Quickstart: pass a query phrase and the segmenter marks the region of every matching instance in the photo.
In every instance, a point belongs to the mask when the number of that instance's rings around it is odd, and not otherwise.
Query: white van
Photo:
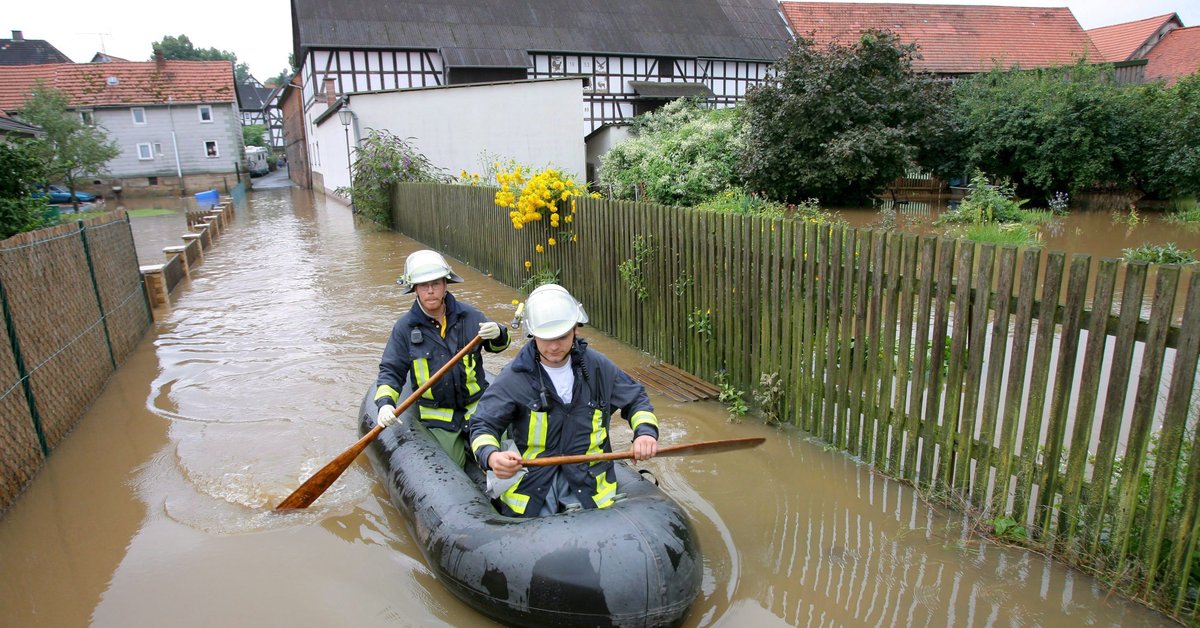
[[[245,150],[247,166],[247,170],[251,177],[261,176],[269,173],[268,154],[268,149],[264,147],[248,146]]]

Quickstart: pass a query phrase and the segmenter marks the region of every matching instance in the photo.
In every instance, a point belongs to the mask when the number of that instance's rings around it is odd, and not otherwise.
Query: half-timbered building
[[[295,57],[301,65],[306,110],[321,99],[322,86],[331,78],[336,92],[345,93],[514,80],[580,76],[588,79],[583,98],[584,136],[605,123],[621,122],[682,95],[700,95],[716,106],[730,106],[744,98],[749,87],[764,80],[770,64],[785,52],[792,36],[774,0],[664,0],[650,3],[630,0],[449,0],[437,3],[400,0],[292,0]]]

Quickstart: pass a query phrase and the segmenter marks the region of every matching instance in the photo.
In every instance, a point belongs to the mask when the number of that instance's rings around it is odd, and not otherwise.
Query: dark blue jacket
[[[608,435],[611,414],[617,410],[632,426],[635,439],[645,433],[658,438],[658,423],[643,387],[599,352],[588,350],[586,342],[577,340],[570,358],[575,377],[571,404],[564,404],[557,394],[549,377],[538,362],[535,342],[528,343],[485,393],[470,424],[472,450],[485,470],[488,456],[499,449],[500,435],[507,429],[523,458],[612,452]],[[510,516],[534,516],[539,513],[556,474],[560,474],[585,508],[603,508],[611,505],[617,490],[612,461],[545,467],[529,467],[526,474],[500,497],[503,513]]]
[[[413,391],[426,381],[476,335],[480,324],[489,320],[477,308],[458,302],[448,291],[445,296],[446,327],[444,339],[438,320],[427,316],[415,299],[410,310],[395,323],[380,363],[374,399],[377,407],[398,404],[400,392],[408,379]],[[433,385],[418,401],[421,420],[428,427],[463,432],[476,403],[489,385],[482,365],[481,348],[493,353],[504,350],[510,344],[507,331],[502,325],[500,337],[483,342]]]

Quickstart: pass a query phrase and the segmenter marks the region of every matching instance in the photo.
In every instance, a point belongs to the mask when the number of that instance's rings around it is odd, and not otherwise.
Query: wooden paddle
[[[384,428],[377,424],[353,445],[347,449],[315,473],[275,508],[276,511],[288,510],[307,507],[323,494],[340,476],[366,447],[373,441]],[[395,408],[394,414],[398,416],[412,404],[447,372],[460,361],[482,341],[482,337],[477,335],[402,403]]]
[[[700,454],[710,454],[756,447],[765,441],[764,437],[742,438],[700,442],[662,447],[658,449],[655,457],[667,457]],[[631,451],[595,454],[555,456],[543,458],[525,459],[521,460],[521,466],[536,467],[609,460],[630,459],[634,457]]]

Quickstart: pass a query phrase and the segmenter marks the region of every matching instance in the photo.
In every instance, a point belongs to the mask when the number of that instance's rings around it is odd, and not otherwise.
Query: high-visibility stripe
[[[635,412],[630,419],[631,427],[635,429],[642,424],[648,424],[652,425],[657,429],[659,425],[656,416],[651,412],[642,410]]]
[[[602,447],[607,439],[607,431],[603,424],[603,413],[598,409],[593,412],[592,425],[589,447],[586,454],[598,454],[603,452]]]
[[[615,497],[617,484],[607,480],[607,472],[596,476],[596,482],[597,488],[596,492],[593,496],[593,500],[596,504],[597,508],[605,508],[611,506]]]
[[[418,358],[413,361],[413,369],[416,380],[416,384],[418,388],[428,381],[430,376],[428,361],[426,358]],[[432,386],[423,393],[422,398],[433,399]]]
[[[474,414],[477,409],[478,405],[478,400],[467,405],[466,409],[465,418],[464,420],[469,422],[469,421]]]
[[[419,408],[420,419],[428,421],[437,421],[448,422],[453,421],[454,415],[454,410],[446,408],[437,408],[421,406]]]
[[[477,380],[476,369],[476,361],[473,355],[466,355],[463,360],[466,376],[466,385],[468,396],[475,396],[480,390],[480,386]]]
[[[519,515],[523,515],[528,505],[529,497],[516,491],[524,477],[522,477],[505,491],[500,495],[500,499]]]
[[[531,411],[526,450],[522,453],[522,459],[530,459],[535,458],[545,451],[547,435],[547,413]]]
[[[388,397],[394,405],[400,395],[399,391],[387,385],[380,385],[377,389],[374,399],[375,402],[381,398]]]
[[[474,453],[478,454],[480,448],[486,445],[490,445],[498,449],[500,448],[500,444],[497,438],[488,434],[483,434],[473,440],[471,446]]]

